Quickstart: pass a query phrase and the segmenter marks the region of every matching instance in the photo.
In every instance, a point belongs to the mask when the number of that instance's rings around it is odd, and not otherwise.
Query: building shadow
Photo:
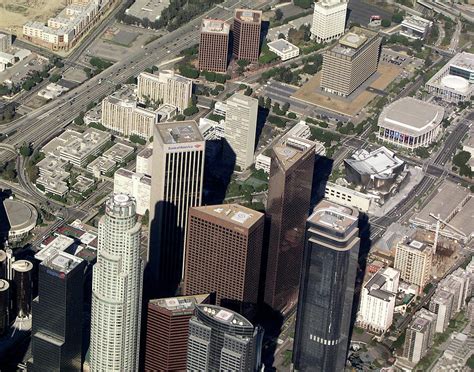
[[[326,186],[333,168],[334,160],[325,156],[318,156],[317,154],[315,161],[313,177],[312,192],[311,202],[310,207],[310,213],[314,208],[324,197]]]
[[[3,202],[4,200],[9,198],[12,194],[10,190],[4,190],[0,191],[0,248],[5,248],[6,245],[8,240],[8,235],[11,228],[9,221]]]
[[[270,23],[269,21],[262,21],[261,24],[260,44],[260,51],[261,53],[261,48],[268,34]]]
[[[232,179],[232,175],[236,164],[236,155],[225,138],[218,141],[206,141],[206,153],[203,194],[203,205],[222,204],[225,198],[226,191]],[[212,146],[210,150],[208,153],[208,146]]]
[[[258,105],[257,121],[256,130],[255,149],[256,149],[263,131],[265,124],[270,112],[270,110],[266,108],[259,106]]]

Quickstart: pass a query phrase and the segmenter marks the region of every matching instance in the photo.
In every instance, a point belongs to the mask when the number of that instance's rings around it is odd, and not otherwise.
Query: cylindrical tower
[[[17,317],[24,318],[28,317],[31,313],[32,291],[32,275],[33,265],[30,261],[24,260],[14,261],[12,265],[13,277],[14,303],[14,313]]]
[[[0,250],[0,279],[7,279],[7,256],[5,251],[4,250]]]
[[[134,371],[138,369],[139,344],[143,272],[144,267],[140,255],[140,237],[141,225],[137,222],[136,213],[136,204],[134,198],[124,194],[115,194],[106,203],[106,213],[102,218],[99,224],[99,233],[97,262],[93,269],[93,282],[91,336],[91,371]]]
[[[10,309],[9,290],[10,284],[5,280],[0,278],[0,337],[5,335],[9,328],[9,317]]]

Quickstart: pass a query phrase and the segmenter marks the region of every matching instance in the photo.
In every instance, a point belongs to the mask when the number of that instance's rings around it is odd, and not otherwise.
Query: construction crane
[[[434,251],[436,251],[436,247],[440,228],[440,223],[447,226],[462,236],[466,238],[467,238],[467,236],[464,232],[445,221],[440,218],[439,213],[438,216],[436,216],[432,213],[428,214],[437,221],[436,231],[435,238],[434,247]]]

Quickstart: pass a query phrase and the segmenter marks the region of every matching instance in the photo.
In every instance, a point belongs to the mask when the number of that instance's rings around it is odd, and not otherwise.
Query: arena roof
[[[396,101],[384,108],[379,117],[378,125],[382,127],[406,134],[415,136],[419,136],[432,130],[440,124],[444,117],[444,108],[440,106],[436,105],[410,97],[406,97]]]

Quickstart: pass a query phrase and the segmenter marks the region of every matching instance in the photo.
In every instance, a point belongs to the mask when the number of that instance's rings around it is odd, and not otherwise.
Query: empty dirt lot
[[[54,16],[60,12],[66,5],[64,0],[0,0],[0,30],[17,35],[21,35],[23,24],[30,20],[35,21],[46,22],[48,18]]]

